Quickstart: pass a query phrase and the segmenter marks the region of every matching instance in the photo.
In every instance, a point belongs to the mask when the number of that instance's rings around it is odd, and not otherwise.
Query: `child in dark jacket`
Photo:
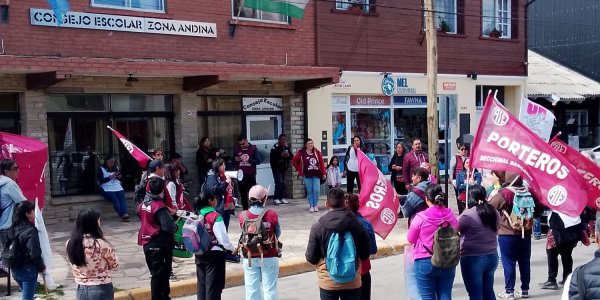
[[[144,253],[146,262],[151,274],[151,294],[152,300],[165,300],[169,299],[170,289],[169,281],[172,264],[172,251],[174,243],[174,234],[176,230],[176,226],[161,196],[164,190],[165,184],[163,179],[159,177],[153,177],[148,184],[149,190],[144,200],[139,207],[139,214],[141,226],[138,236],[138,245],[143,246]]]

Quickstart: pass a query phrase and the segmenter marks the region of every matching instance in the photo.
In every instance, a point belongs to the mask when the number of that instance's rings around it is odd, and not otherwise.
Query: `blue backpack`
[[[200,215],[197,217],[187,217],[184,225],[182,231],[183,239],[183,243],[186,250],[191,253],[197,255],[202,255],[209,251],[212,248],[214,239],[209,233],[205,226],[204,216]]]
[[[343,233],[333,232],[330,236],[325,257],[325,262],[329,275],[336,283],[341,284],[347,283],[352,281],[355,279],[357,272],[357,255],[354,241],[351,233],[347,231]]]

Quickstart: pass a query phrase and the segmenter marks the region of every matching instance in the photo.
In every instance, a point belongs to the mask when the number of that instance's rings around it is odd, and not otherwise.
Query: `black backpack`
[[[20,246],[18,240],[18,235],[15,236],[14,229],[10,229],[8,233],[8,237],[1,256],[1,260],[4,265],[9,268],[13,268],[20,265],[22,259],[20,255]]]

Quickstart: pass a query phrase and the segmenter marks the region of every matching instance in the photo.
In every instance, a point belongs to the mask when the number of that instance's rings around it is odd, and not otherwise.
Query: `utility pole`
[[[428,150],[429,160],[431,167],[432,174],[439,176],[437,152],[439,148],[438,144],[439,140],[438,108],[437,97],[437,39],[434,15],[433,0],[425,0],[425,19],[427,47],[427,78],[428,82],[427,99],[427,117],[428,139]]]

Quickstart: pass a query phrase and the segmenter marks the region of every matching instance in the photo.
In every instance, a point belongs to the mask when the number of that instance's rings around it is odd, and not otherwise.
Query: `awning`
[[[527,82],[527,93],[528,97],[545,98],[553,103],[560,101],[576,101],[580,102],[589,98],[600,97],[600,83],[597,82],[567,67],[559,64],[535,52],[528,50],[528,67],[529,72]]]

